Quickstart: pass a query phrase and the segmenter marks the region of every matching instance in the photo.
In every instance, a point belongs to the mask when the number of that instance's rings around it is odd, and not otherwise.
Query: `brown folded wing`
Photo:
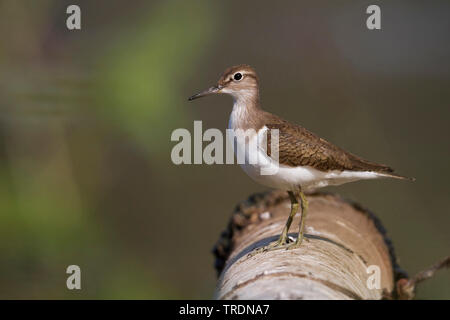
[[[374,163],[363,159],[341,149],[300,126],[292,124],[279,118],[272,115],[264,125],[269,129],[279,129],[279,160],[280,164],[293,167],[298,166],[309,166],[321,171],[335,170],[368,171],[372,171],[384,173],[392,173],[393,169],[385,165]],[[268,153],[270,156],[271,137],[269,132],[267,136]]]

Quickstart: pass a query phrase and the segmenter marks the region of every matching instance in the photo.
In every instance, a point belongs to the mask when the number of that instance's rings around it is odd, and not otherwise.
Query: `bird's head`
[[[258,93],[258,79],[255,70],[248,65],[239,65],[228,68],[222,75],[215,86],[212,87],[190,97],[189,100],[192,100],[209,95],[222,93],[231,95],[235,100],[251,98],[257,97]]]

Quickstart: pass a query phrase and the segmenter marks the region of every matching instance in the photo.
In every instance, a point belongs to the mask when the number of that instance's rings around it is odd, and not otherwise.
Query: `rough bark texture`
[[[251,257],[247,256],[253,249],[263,246],[277,239],[286,221],[290,208],[290,203],[286,192],[274,192],[255,195],[237,207],[226,230],[222,235],[215,247],[216,269],[220,275],[215,295],[219,299],[373,299],[396,298],[398,280],[407,279],[407,275],[397,265],[392,245],[379,221],[372,213],[356,204],[342,199],[336,195],[320,193],[308,194],[309,210],[306,222],[305,239],[301,247],[294,250],[278,250],[259,253]],[[373,272],[367,273],[371,266],[378,266],[380,273],[380,288],[369,288],[368,281]],[[296,215],[289,235],[296,236],[299,214]]]

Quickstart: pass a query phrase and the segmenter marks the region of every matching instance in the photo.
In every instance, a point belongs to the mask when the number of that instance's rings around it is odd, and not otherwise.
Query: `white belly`
[[[255,134],[245,143],[243,139],[236,139],[233,145],[235,154],[238,155],[238,153],[245,154],[245,162],[240,164],[242,168],[252,179],[261,184],[269,187],[286,190],[297,190],[299,186],[304,190],[319,188],[331,185],[339,185],[345,183],[363,179],[373,179],[383,177],[383,175],[373,172],[340,171],[336,170],[328,172],[319,171],[309,166],[291,167],[277,164],[279,163],[268,156],[264,150],[258,146],[255,152],[255,148],[252,149],[248,146],[252,144],[257,145],[258,136],[262,136],[267,128],[264,127]]]

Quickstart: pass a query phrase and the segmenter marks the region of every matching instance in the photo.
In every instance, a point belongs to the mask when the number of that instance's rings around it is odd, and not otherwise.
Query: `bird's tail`
[[[354,167],[358,168],[360,170],[364,170],[376,172],[379,176],[392,178],[404,180],[414,181],[417,179],[410,177],[400,175],[394,172],[394,170],[390,167],[386,165],[373,162],[363,159],[353,155],[351,155]]]
[[[386,177],[398,179],[411,181],[415,181],[417,180],[413,177],[409,177],[397,174],[393,172],[379,172],[380,175]]]

